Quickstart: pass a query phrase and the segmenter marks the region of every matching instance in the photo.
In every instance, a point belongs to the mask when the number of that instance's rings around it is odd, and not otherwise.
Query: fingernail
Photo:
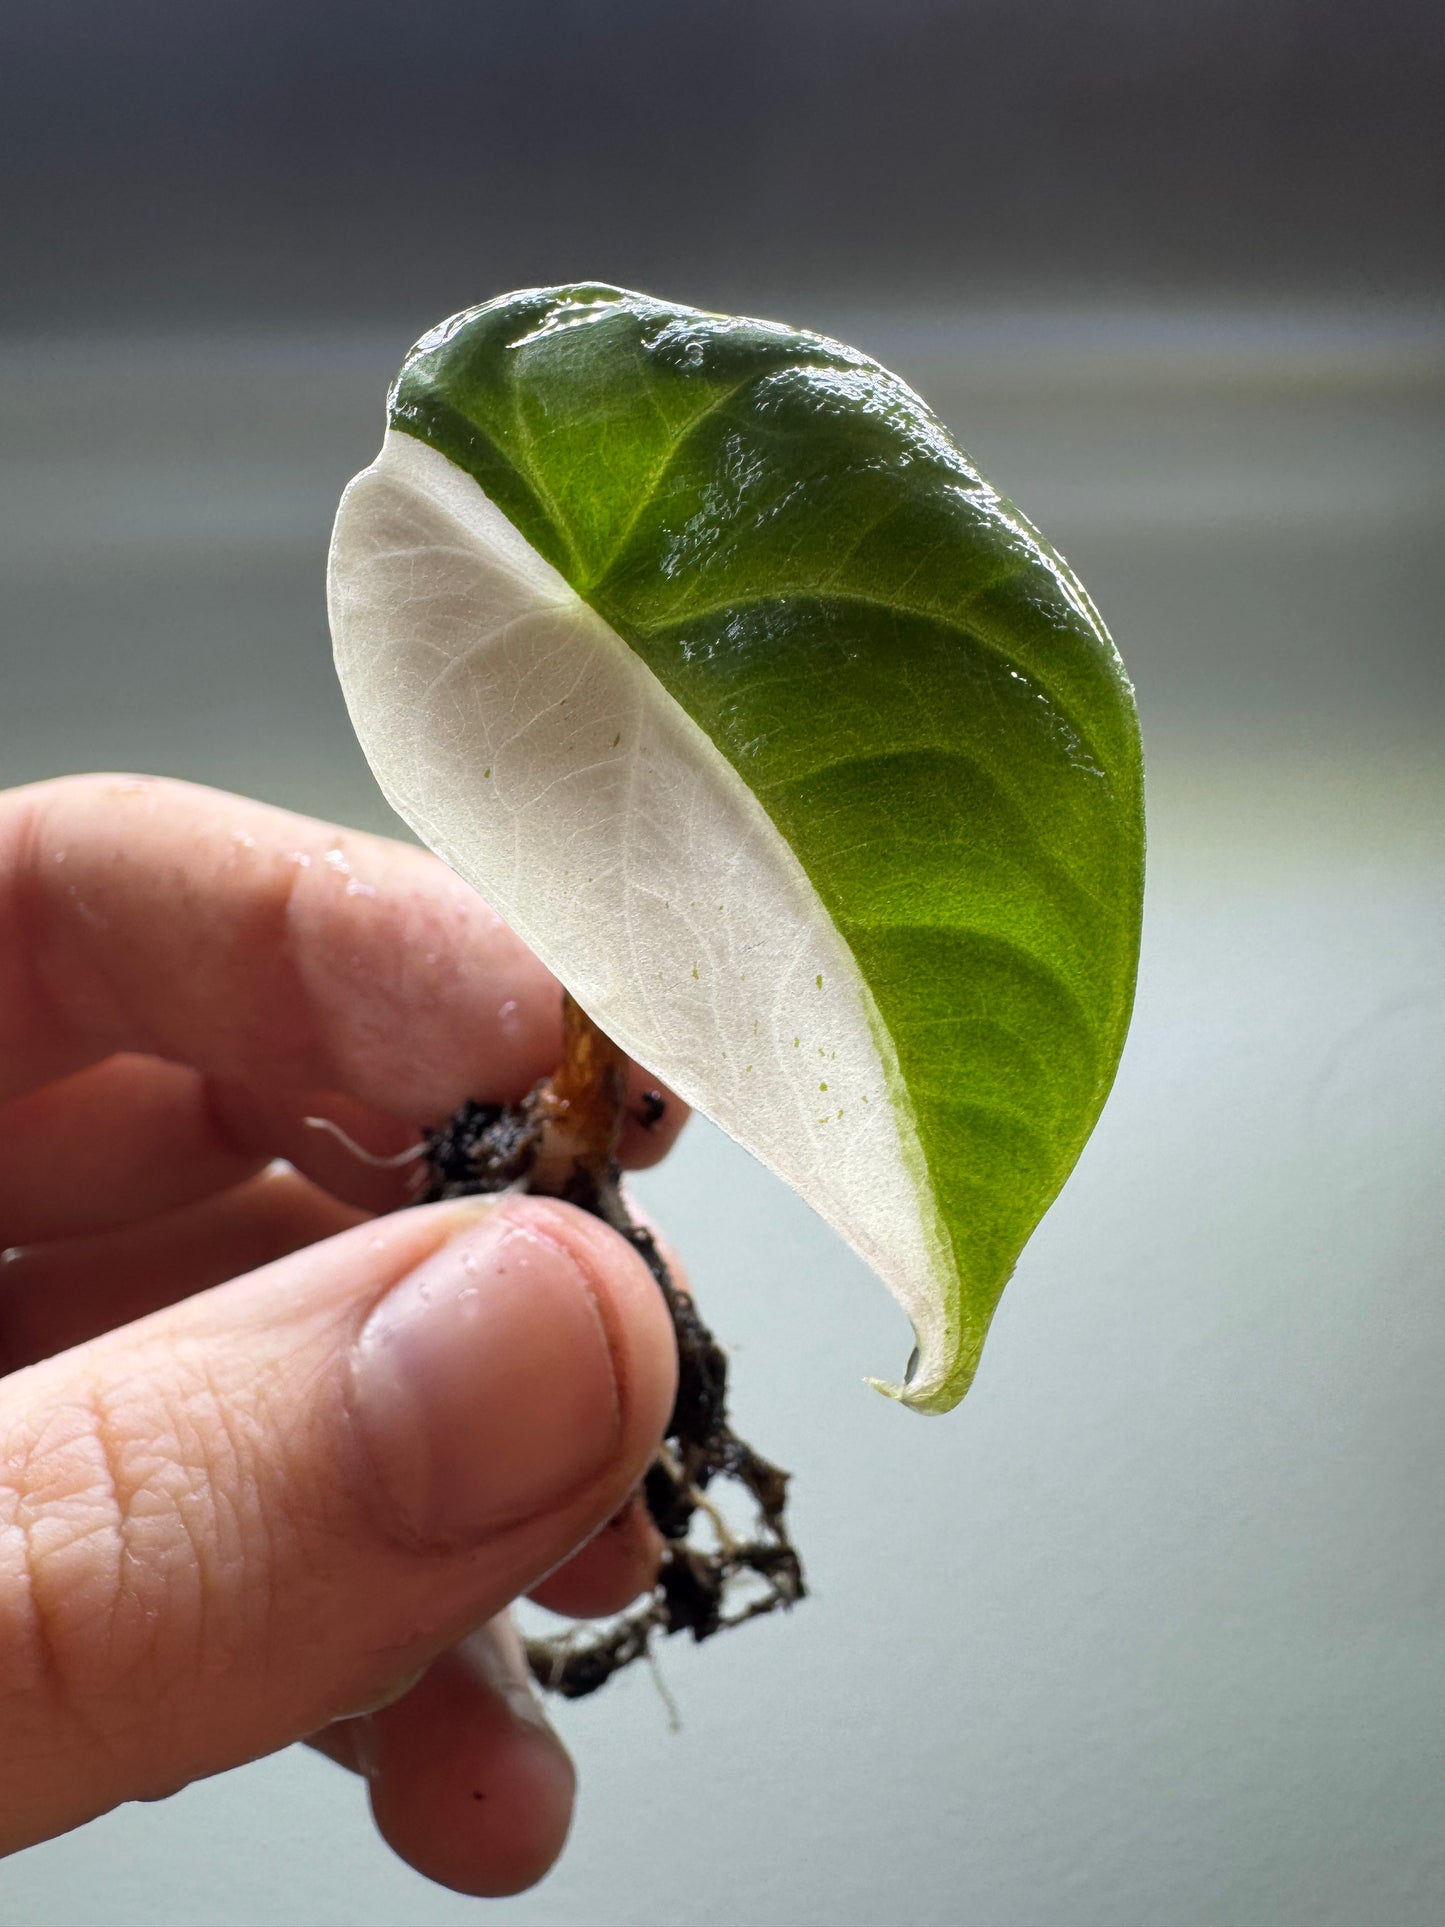
[[[363,1699],[335,1716],[336,1721],[355,1719],[381,1711],[396,1703],[414,1688],[427,1672],[430,1661],[408,1668],[385,1684],[368,1691]]]
[[[613,1361],[601,1315],[581,1269],[562,1245],[494,1206],[487,1216],[458,1234],[401,1282],[375,1307],[357,1342],[352,1365],[352,1411],[377,1476],[409,1534],[429,1543],[464,1545],[546,1510],[603,1469],[620,1437],[620,1409]]]
[[[524,1723],[552,1729],[535,1691],[521,1635],[510,1616],[504,1614],[484,1624],[459,1643],[458,1652],[468,1667],[504,1701],[514,1718]]]

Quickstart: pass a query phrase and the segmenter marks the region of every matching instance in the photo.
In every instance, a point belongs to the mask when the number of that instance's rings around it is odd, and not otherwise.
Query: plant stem
[[[666,1545],[656,1583],[648,1597],[607,1626],[526,1642],[532,1672],[543,1686],[573,1699],[591,1693],[624,1666],[650,1655],[653,1636],[688,1631],[695,1642],[764,1613],[789,1608],[806,1594],[802,1568],[784,1521],[788,1475],[734,1435],[727,1421],[727,1359],[686,1293],[676,1285],[650,1231],[633,1221],[622,1192],[617,1152],[627,1117],[627,1058],[566,992],[562,1064],[518,1106],[465,1104],[427,1143],[428,1187],[423,1201],[515,1189],[555,1195],[595,1215],[625,1238],[645,1260],[667,1304],[679,1348],[678,1390],[662,1448],[643,1482],[642,1497]],[[752,1499],[757,1517],[750,1536],[738,1536],[708,1491],[714,1479],[736,1482]],[[691,1544],[690,1533],[699,1524],[712,1527],[713,1544]]]

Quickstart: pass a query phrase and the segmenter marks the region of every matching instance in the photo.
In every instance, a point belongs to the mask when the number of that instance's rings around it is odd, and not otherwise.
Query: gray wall
[[[1344,298],[1439,286],[1445,24],[1431,0],[1023,0],[423,0],[403,8],[384,0],[227,0],[202,8],[181,0],[54,0],[8,11],[0,32],[0,181],[11,191],[5,302],[25,325],[112,327],[117,319],[399,315],[421,326],[493,289],[595,276],[720,306],[776,304],[780,295],[951,299],[1112,288],[1153,295],[1308,290]]]

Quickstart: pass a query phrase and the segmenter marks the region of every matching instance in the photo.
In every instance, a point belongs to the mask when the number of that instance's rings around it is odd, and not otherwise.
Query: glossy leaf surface
[[[795,1184],[879,1270],[913,1318],[920,1357],[900,1395],[922,1409],[946,1409],[968,1388],[991,1313],[1025,1241],[1077,1158],[1112,1082],[1132,1003],[1142,887],[1141,761],[1131,688],[1097,614],[1065,564],[987,483],[915,394],[867,357],[820,336],[693,311],[607,287],[513,295],[455,318],[417,344],[395,387],[383,456],[347,492],[333,549],[332,610],[339,664],[361,739],[392,802],[521,931],[610,1034]]]

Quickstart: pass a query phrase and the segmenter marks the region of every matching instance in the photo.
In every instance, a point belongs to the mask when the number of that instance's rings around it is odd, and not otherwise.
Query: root
[[[678,1390],[663,1446],[643,1481],[643,1498],[666,1546],[656,1586],[646,1599],[607,1625],[526,1642],[529,1664],[540,1686],[569,1698],[584,1697],[637,1659],[655,1665],[652,1639],[686,1631],[696,1643],[762,1614],[790,1607],[806,1594],[802,1568],[784,1521],[788,1475],[734,1435],[726,1419],[727,1359],[687,1294],[678,1290],[649,1230],[633,1222],[621,1192],[617,1150],[626,1118],[626,1058],[564,992],[564,1053],[561,1068],[518,1106],[467,1104],[426,1141],[427,1202],[473,1194],[520,1190],[558,1196],[597,1216],[632,1244],[652,1272],[671,1314],[678,1347]],[[750,1537],[738,1538],[708,1490],[716,1480],[731,1481],[749,1494],[757,1517]],[[642,1122],[656,1122],[662,1099],[648,1092]],[[693,1543],[692,1532],[710,1527],[710,1543]]]

